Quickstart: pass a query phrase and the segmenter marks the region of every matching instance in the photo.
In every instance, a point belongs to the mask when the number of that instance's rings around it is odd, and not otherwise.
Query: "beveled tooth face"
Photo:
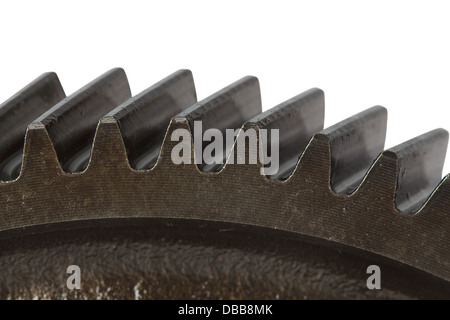
[[[271,155],[272,138],[271,129],[278,129],[279,138],[278,145],[279,153],[279,168],[277,173],[268,176],[270,179],[283,180],[289,177],[297,164],[299,158],[312,136],[323,129],[325,104],[323,91],[317,88],[313,88],[298,95],[266,111],[250,120],[249,122],[255,124],[261,129],[267,130],[267,141],[261,146],[265,149],[264,154]]]
[[[387,118],[387,110],[383,107],[379,106],[375,106],[338,123],[322,131],[320,134],[325,136],[330,140],[331,156],[331,187],[336,193],[348,194],[352,193],[358,186],[374,161],[383,150],[386,136]]]
[[[241,128],[244,123],[259,114],[262,110],[260,88],[258,79],[256,77],[248,76],[239,80],[201,101],[188,108],[179,114],[176,118],[184,118],[188,120],[196,141],[202,141],[201,153],[209,142],[203,140],[203,135],[206,130],[211,129],[218,129],[225,138],[227,129],[231,129],[235,130]],[[198,168],[202,171],[207,172],[220,171],[224,164],[227,158],[226,149],[226,143],[223,143],[222,164],[207,164],[204,160],[198,164]],[[201,122],[201,130],[195,130],[195,122]]]
[[[398,209],[404,212],[411,213],[416,212],[422,206],[441,180],[443,167],[448,143],[448,131],[441,129],[436,129],[403,143],[384,152],[386,156],[392,157],[397,161],[398,165],[396,199],[396,205]]]
[[[16,179],[20,174],[24,140],[27,127],[31,122],[66,97],[56,73],[50,72],[42,75],[29,84],[4,103],[0,105],[0,180],[5,181]]]
[[[120,68],[116,68],[109,71],[99,77],[62,101],[47,111],[34,121],[39,122],[44,125],[52,141],[62,167],[67,172],[77,172],[82,171],[86,168],[89,161],[90,151],[98,121],[103,116],[123,102],[131,97],[131,93],[127,78],[124,70]]]
[[[119,125],[127,151],[128,157],[131,167],[139,170],[152,168],[156,163],[167,128],[171,119],[176,115],[197,102],[195,87],[193,77],[191,71],[187,70],[180,70],[165,78],[139,94],[128,100],[113,110],[107,115],[116,118]]]

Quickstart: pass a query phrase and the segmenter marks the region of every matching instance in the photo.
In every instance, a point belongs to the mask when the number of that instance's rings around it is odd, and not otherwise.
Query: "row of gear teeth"
[[[441,180],[449,133],[442,129],[433,130],[384,152],[387,112],[382,106],[373,107],[324,130],[324,93],[319,89],[311,89],[262,113],[259,83],[256,77],[245,77],[201,101],[197,101],[192,72],[181,69],[132,98],[125,71],[119,68],[108,71],[67,98],[55,72],[42,75],[0,106],[0,230],[73,220],[130,217],[169,217],[212,220],[250,224],[296,232],[337,242],[373,252],[413,266],[450,281],[450,218],[448,212],[450,188],[447,176]],[[182,128],[192,132],[194,121],[202,121],[202,129],[279,129],[279,149],[280,171],[270,176],[260,176],[261,164],[227,165],[224,153],[225,165],[195,164],[174,165],[169,156],[176,143],[169,138],[174,130]]]

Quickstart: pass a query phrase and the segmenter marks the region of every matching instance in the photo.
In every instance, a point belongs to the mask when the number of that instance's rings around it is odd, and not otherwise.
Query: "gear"
[[[258,79],[248,76],[198,103],[191,71],[180,70],[132,98],[125,71],[114,68],[67,98],[55,73],[44,74],[0,107],[0,209],[0,271],[0,298],[7,298],[407,298],[450,298],[450,219],[447,208],[450,200],[448,176],[440,180],[449,134],[440,128],[383,152],[388,113],[385,108],[376,106],[323,130],[324,94],[320,89],[312,89],[262,113]],[[268,166],[259,163],[231,164],[230,150],[224,149],[221,155],[225,164],[195,163],[198,152],[193,143],[189,144],[191,163],[174,164],[170,154],[179,142],[171,138],[177,128],[193,133],[195,121],[201,121],[203,134],[208,129],[239,130],[237,141],[249,130],[279,129],[279,171],[273,175],[260,175]],[[65,269],[73,263],[82,269],[82,289],[70,291],[65,284]],[[374,263],[382,269],[383,289],[373,291],[366,288],[366,268]],[[262,150],[246,146],[246,160]]]

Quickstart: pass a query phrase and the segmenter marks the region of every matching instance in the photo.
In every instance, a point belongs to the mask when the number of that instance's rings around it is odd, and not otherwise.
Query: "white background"
[[[136,94],[177,69],[186,68],[193,71],[199,100],[245,75],[257,75],[261,84],[264,110],[269,108],[311,87],[320,87],[326,92],[326,127],[364,109],[379,104],[389,109],[387,148],[430,130],[440,127],[449,130],[450,82],[450,1],[379,1],[246,1],[126,1],[79,1],[7,1],[0,4],[0,101],[5,100],[43,72],[56,71],[68,95],[112,67],[122,66],[127,73],[133,94]],[[450,172],[450,159],[446,160],[444,173]]]

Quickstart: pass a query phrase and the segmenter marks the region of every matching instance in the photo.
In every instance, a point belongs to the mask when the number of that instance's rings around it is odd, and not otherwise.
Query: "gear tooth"
[[[65,94],[57,75],[52,72],[43,74],[25,87],[8,100],[0,105],[0,180],[6,181],[16,179],[20,172],[22,159],[25,134],[28,126],[34,119],[60,101],[65,98]]]
[[[366,110],[337,124],[322,131],[320,134],[327,137],[330,141],[331,155],[331,187],[337,193],[350,194],[356,190],[359,185],[374,161],[383,150],[385,141],[387,121],[387,110],[383,107],[377,106]]]
[[[218,171],[222,169],[221,174],[226,174],[229,179],[233,179],[234,174],[245,178],[248,181],[256,179],[258,182],[264,174],[263,166],[258,159],[259,152],[258,147],[260,140],[259,128],[255,123],[249,122],[244,123],[238,132],[236,137],[234,140],[229,153],[224,161],[226,165],[216,165],[214,170],[209,171]],[[212,166],[206,165],[207,170],[214,167]],[[257,143],[248,143],[252,139]],[[254,134],[253,133],[249,135],[249,130],[253,130]]]
[[[382,210],[389,212],[396,211],[395,206],[395,193],[397,182],[397,160],[382,153],[378,157],[373,163],[363,180],[361,184],[355,192],[354,196],[363,203],[368,201],[374,203]]]
[[[19,179],[24,179],[39,180],[43,177],[49,179],[57,175],[62,174],[62,169],[59,162],[51,139],[44,125],[39,122],[33,122],[28,126],[25,138],[22,168]]]
[[[178,116],[186,118],[189,123],[191,130],[195,135],[194,124],[195,121],[202,121],[202,128],[201,137],[199,131],[199,137],[194,137],[194,140],[203,141],[202,137],[204,132],[209,129],[219,129],[225,137],[225,129],[232,129],[236,130],[242,127],[243,124],[261,112],[261,99],[259,82],[256,77],[248,76],[241,79],[181,112]],[[216,172],[221,170],[227,158],[225,142],[222,154],[222,164],[216,163],[208,164],[204,161],[197,164],[200,170],[206,172]],[[201,145],[202,154],[206,144]]]
[[[131,97],[131,93],[126,75],[123,69],[119,68],[115,68],[107,72],[88,84],[53,107],[43,114],[36,120],[42,123],[46,128],[50,137],[53,142],[56,152],[64,170],[68,172],[76,172],[83,171],[86,167],[89,161],[91,149],[96,127],[100,118],[126,100]]]
[[[156,163],[153,170],[165,169],[166,171],[170,168],[174,170],[178,170],[181,168],[184,170],[191,170],[198,173],[198,168],[194,165],[195,161],[194,148],[192,137],[191,128],[188,121],[185,117],[175,116],[170,122],[164,138],[160,152]],[[182,144],[185,150],[189,150],[189,158],[188,163],[175,164],[172,160],[171,156],[176,146]],[[188,136],[175,137],[174,132],[175,134],[179,128],[182,132],[187,133]]]
[[[300,158],[292,174],[287,181],[301,185],[306,185],[312,187],[310,189],[312,193],[316,188],[316,186],[321,189],[325,186],[329,186],[330,182],[331,159],[330,142],[327,136],[318,133],[311,138]]]
[[[179,70],[139,94],[128,100],[107,114],[114,117],[118,122],[126,148],[131,167],[140,170],[152,168],[155,164],[159,155],[163,139],[171,118],[197,102],[196,93],[193,77],[191,71],[187,70]]]
[[[105,116],[100,119],[96,130],[87,172],[92,170],[92,173],[99,172],[106,167],[112,168],[111,171],[115,169],[115,174],[119,174],[118,171],[130,169],[125,147],[121,132],[117,120],[111,116]]]
[[[284,102],[253,118],[250,122],[255,124],[261,129],[265,129],[269,131],[273,129],[279,129],[279,169],[277,173],[269,176],[270,179],[279,180],[285,180],[291,175],[298,162],[299,158],[312,136],[323,129],[324,119],[324,110],[325,106],[324,99],[324,92],[318,88],[313,88]],[[267,131],[267,143],[263,143],[263,147],[268,149],[264,154],[271,154],[270,148],[271,144],[271,134]]]
[[[448,132],[442,129],[436,129],[403,143],[384,152],[384,154],[396,159],[397,163],[397,176],[396,205],[399,210],[408,213],[413,213],[419,210],[424,203],[441,180],[443,167],[448,141]]]

